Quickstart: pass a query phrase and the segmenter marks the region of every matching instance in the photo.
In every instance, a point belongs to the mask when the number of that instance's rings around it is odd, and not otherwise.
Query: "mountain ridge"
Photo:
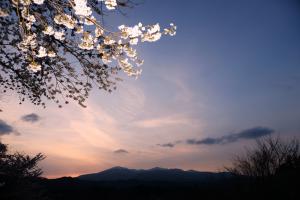
[[[76,177],[77,179],[91,181],[121,181],[128,180],[151,181],[181,181],[206,181],[210,181],[223,179],[229,177],[231,173],[223,172],[204,172],[192,170],[185,170],[174,168],[169,169],[167,168],[156,167],[148,169],[131,169],[123,167],[116,166],[97,173],[85,174]]]

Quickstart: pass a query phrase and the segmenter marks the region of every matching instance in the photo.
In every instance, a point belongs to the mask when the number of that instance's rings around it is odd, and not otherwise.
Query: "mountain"
[[[130,180],[145,181],[162,181],[181,182],[185,181],[186,182],[209,182],[218,180],[226,178],[232,176],[228,173],[224,172],[220,173],[206,172],[201,172],[192,170],[186,171],[179,169],[169,169],[156,167],[148,170],[142,169],[130,169],[122,167],[115,167],[108,169],[101,172],[91,174],[87,174],[76,177],[80,180],[93,181],[126,181]]]

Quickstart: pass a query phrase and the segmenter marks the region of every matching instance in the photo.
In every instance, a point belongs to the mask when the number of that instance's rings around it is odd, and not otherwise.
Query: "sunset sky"
[[[35,154],[41,152],[48,157],[41,163],[46,177],[74,176],[86,173],[97,172],[115,166],[122,166],[132,168],[151,168],[156,166],[170,168],[194,169],[204,171],[217,171],[228,165],[235,154],[243,152],[244,148],[254,144],[255,139],[270,135],[279,135],[284,138],[300,137],[300,3],[296,0],[192,0],[185,1],[172,0],[147,0],[135,8],[126,10],[127,16],[111,12],[105,19],[108,29],[123,24],[132,26],[140,22],[144,24],[153,24],[157,22],[163,27],[172,22],[178,26],[177,35],[173,37],[164,37],[156,43],[146,43],[138,47],[139,54],[145,61],[142,75],[137,80],[123,76],[125,81],[118,83],[118,89],[111,94],[95,89],[87,102],[88,108],[79,107],[75,102],[60,108],[50,102],[46,109],[34,106],[28,102],[19,106],[16,94],[2,95],[0,102],[0,138],[3,143],[9,144],[12,150]]]

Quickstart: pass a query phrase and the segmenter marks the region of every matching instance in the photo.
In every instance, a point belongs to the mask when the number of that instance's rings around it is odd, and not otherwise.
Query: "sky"
[[[13,93],[1,97],[0,106],[4,112],[0,112],[0,138],[2,142],[9,144],[12,151],[19,151],[33,155],[42,152],[47,157],[41,164],[46,177],[76,176],[82,174],[101,171],[114,166],[121,166],[131,168],[148,168],[157,167],[191,169],[203,171],[219,171],[229,164],[233,156],[244,151],[245,147],[253,146],[256,139],[271,135],[287,139],[300,136],[300,2],[295,0],[189,0],[185,1],[173,0],[146,0],[135,8],[126,10],[126,16],[111,13],[104,19],[108,27],[115,27],[120,24],[133,25],[138,23],[149,24],[159,23],[163,27],[172,22],[176,24],[178,29],[175,37],[163,37],[159,42],[142,44],[138,49],[139,54],[145,61],[142,75],[138,79],[128,78],[118,84],[118,89],[111,94],[94,89],[87,103],[87,108],[79,107],[75,102],[65,106],[61,109],[50,103],[46,109],[31,105],[29,102],[19,106],[17,96]]]

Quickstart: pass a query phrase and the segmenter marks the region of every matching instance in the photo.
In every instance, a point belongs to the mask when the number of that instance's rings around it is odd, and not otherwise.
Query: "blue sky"
[[[15,149],[32,153],[43,152],[49,157],[43,163],[45,174],[50,177],[79,174],[98,171],[117,165],[135,168],[148,168],[157,166],[214,171],[222,168],[236,152],[242,151],[244,147],[253,144],[255,137],[248,137],[243,134],[253,131],[257,134],[263,133],[278,134],[285,138],[299,137],[300,123],[300,2],[295,0],[191,0],[187,1],[167,0],[148,0],[132,9],[126,10],[126,17],[115,14],[109,14],[104,21],[112,27],[122,24],[134,25],[140,22],[147,24],[160,23],[163,28],[172,22],[178,26],[176,37],[164,37],[159,42],[143,44],[138,49],[140,55],[145,61],[142,76],[137,80],[127,78],[118,85],[118,89],[112,94],[94,91],[88,103],[87,110],[72,104],[61,109],[52,104],[46,110],[27,104],[16,107],[15,96],[6,97],[1,104],[4,109],[10,111],[1,113],[1,118],[15,129],[18,134],[5,134],[2,139]],[[207,138],[223,141],[228,135],[240,138],[231,142],[211,144],[192,145],[185,141],[192,139],[199,142]],[[24,121],[22,117],[33,112],[40,117],[34,122]],[[174,143],[174,147],[164,147],[156,144]],[[113,153],[120,149],[124,149],[130,153]]]
[[[165,84],[159,77],[163,76],[180,80],[193,98],[191,102],[181,102],[182,112],[192,111],[194,116],[205,120],[211,125],[207,131],[212,133],[249,126],[260,125],[273,126],[279,131],[296,134],[299,129],[298,120],[300,116],[299,100],[300,66],[300,40],[299,36],[300,30],[300,4],[296,1],[257,1],[229,0],[227,1],[189,1],[185,3],[181,1],[147,1],[128,14],[130,18],[124,19],[124,23],[135,23],[139,20],[149,24],[154,20],[162,23],[175,22],[178,27],[178,35],[174,38],[166,38],[158,43],[144,45],[140,52],[146,61],[143,75],[138,82],[153,99],[166,107],[179,109],[176,102],[173,108],[168,97],[174,91],[180,92],[173,83]],[[179,95],[186,96],[190,95],[183,93]],[[214,126],[217,122],[218,126]]]
[[[144,78],[147,79],[146,83],[151,82],[151,78],[147,78],[153,73],[147,73],[148,66],[157,73],[162,69],[164,73],[172,76],[172,72],[178,70],[187,85],[193,92],[195,102],[201,102],[212,108],[204,117],[199,109],[196,115],[221,123],[229,123],[233,126],[239,126],[243,124],[264,124],[274,126],[279,129],[293,129],[298,132],[297,120],[300,116],[299,101],[300,64],[300,42],[299,33],[300,23],[299,2],[293,1],[191,1],[185,4],[180,1],[163,1],[163,3],[156,3],[148,1],[144,6],[150,10],[154,10],[158,21],[175,21],[178,26],[178,35],[174,38],[165,39],[159,44],[151,45],[144,48],[154,55],[155,61],[148,59],[145,68]],[[161,45],[158,49],[156,45]]]

